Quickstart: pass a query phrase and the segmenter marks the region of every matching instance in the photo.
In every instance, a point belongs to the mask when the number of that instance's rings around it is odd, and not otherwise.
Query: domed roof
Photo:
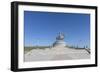
[[[59,33],[59,35],[55,38],[58,40],[63,40],[64,38],[64,34],[63,33]]]

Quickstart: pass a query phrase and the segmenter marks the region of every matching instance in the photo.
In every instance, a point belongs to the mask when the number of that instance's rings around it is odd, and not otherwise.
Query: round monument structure
[[[65,37],[63,33],[58,33],[60,34],[56,37],[56,41],[53,43],[53,47],[57,47],[57,46],[61,47],[65,47],[66,46],[66,42],[64,40]]]

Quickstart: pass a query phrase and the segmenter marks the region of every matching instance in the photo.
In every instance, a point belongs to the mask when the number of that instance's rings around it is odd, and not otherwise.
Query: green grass
[[[26,53],[32,50],[34,48],[30,47],[24,47],[24,53]]]
[[[44,50],[46,48],[50,48],[50,46],[25,46],[24,48],[24,52],[25,54],[34,49],[43,49]]]

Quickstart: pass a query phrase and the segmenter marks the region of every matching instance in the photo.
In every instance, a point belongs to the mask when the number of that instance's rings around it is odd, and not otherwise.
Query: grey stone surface
[[[49,60],[47,61],[52,60],[68,60],[81,59],[90,59],[90,54],[84,49],[76,49],[63,47],[59,46],[61,47],[54,47],[50,49],[51,48],[47,48],[44,50],[38,49],[34,49],[24,55],[24,60],[25,62],[34,61],[45,61]]]

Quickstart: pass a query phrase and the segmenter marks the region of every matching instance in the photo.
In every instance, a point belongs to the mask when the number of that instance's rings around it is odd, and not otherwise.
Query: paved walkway
[[[90,54],[84,49],[77,49],[62,47],[52,47],[54,48],[49,49],[51,48],[47,48],[43,50],[44,49],[40,50],[42,49],[34,49],[24,55],[24,58],[25,62],[34,61],[45,61],[49,60],[47,61],[54,60],[67,60],[80,59],[89,59],[90,58]]]

